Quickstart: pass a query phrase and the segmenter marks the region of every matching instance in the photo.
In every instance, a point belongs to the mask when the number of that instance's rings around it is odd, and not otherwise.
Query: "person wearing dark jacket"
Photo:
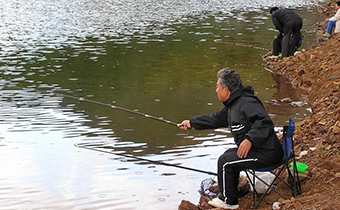
[[[243,86],[240,75],[236,71],[225,69],[221,69],[217,74],[217,85],[216,92],[220,101],[223,101],[223,109],[212,114],[208,114],[194,117],[190,120],[185,120],[177,126],[181,129],[186,130],[193,128],[198,130],[205,129],[215,129],[223,127],[230,127],[235,143],[237,147],[226,150],[218,159],[218,183],[220,195],[209,202],[211,206],[228,209],[238,209],[238,189],[237,191],[240,171],[247,169],[256,169],[268,167],[278,163],[283,159],[283,150],[274,130],[274,125],[260,100],[254,94],[254,89],[250,86]]]
[[[281,51],[283,57],[287,57],[292,56],[297,49],[300,43],[302,36],[300,31],[302,27],[302,21],[301,17],[292,11],[288,9],[280,9],[277,7],[273,7],[269,10],[271,15],[273,24],[279,32],[279,33],[276,37],[273,42],[273,55],[277,57]]]

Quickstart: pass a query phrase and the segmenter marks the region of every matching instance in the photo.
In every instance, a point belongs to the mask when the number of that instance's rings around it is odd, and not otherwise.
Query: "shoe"
[[[332,35],[330,34],[326,32],[326,33],[323,34],[323,37],[330,37]]]
[[[217,197],[208,202],[208,204],[212,206],[217,208],[230,209],[235,209],[239,208],[239,205],[238,204],[234,205],[231,205],[224,202]]]

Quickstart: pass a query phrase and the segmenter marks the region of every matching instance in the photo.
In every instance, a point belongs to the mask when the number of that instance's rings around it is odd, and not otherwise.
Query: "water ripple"
[[[137,34],[151,34],[155,35],[166,34],[171,35],[174,31],[168,27],[169,25],[193,21],[188,19],[190,16],[209,16],[209,14],[232,14],[233,11],[238,10],[256,11],[261,8],[267,8],[271,6],[294,7],[317,5],[317,0],[289,0],[284,2],[277,0],[272,1],[262,0],[256,2],[248,0],[241,1],[235,0],[193,0],[183,1],[179,0],[175,2],[168,0],[128,0],[124,1],[118,0],[103,1],[81,0],[72,1],[64,0],[58,1],[28,0],[24,1],[20,0],[15,0],[11,1],[1,0],[0,17],[1,38],[0,36],[1,57],[11,56],[21,52],[23,57],[25,50],[29,56],[39,51],[44,54],[49,54],[63,46],[74,47],[79,44],[79,41],[86,40],[87,37],[92,37],[104,42],[107,41],[113,41],[117,44],[127,44],[130,38],[126,36]],[[2,62],[6,62],[6,58],[2,58]],[[202,27],[212,27],[209,24]],[[147,39],[149,36],[143,36]],[[40,52],[35,55],[39,56]]]

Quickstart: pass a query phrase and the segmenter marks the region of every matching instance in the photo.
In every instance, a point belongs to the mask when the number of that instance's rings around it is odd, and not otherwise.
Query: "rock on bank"
[[[311,115],[301,122],[296,123],[297,127],[295,135],[296,146],[298,155],[302,151],[308,151],[307,155],[301,157],[300,161],[308,164],[312,173],[311,179],[302,185],[303,194],[296,199],[303,204],[301,209],[338,209],[340,198],[340,98],[340,34],[333,34],[329,40],[321,43],[305,52],[280,60],[267,60],[266,68],[272,70],[274,74],[281,75],[289,79],[293,86],[304,90],[307,97],[307,101],[312,111]],[[310,148],[317,148],[311,151]]]

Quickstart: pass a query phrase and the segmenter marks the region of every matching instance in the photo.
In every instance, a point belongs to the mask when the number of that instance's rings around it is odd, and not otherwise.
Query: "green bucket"
[[[303,173],[307,170],[308,166],[309,165],[300,162],[296,162],[297,170],[299,173]],[[293,163],[292,161],[291,166],[294,171],[294,162]]]

